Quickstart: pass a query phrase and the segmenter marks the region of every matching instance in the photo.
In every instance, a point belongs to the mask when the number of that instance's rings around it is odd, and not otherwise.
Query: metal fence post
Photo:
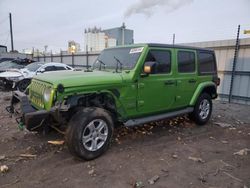
[[[51,51],[51,55],[50,53],[51,58],[50,56],[51,62],[53,62],[53,58],[52,49]]]
[[[62,50],[60,50],[60,60],[62,64],[63,62]]]
[[[44,62],[46,62],[46,57],[44,52]]]
[[[39,62],[40,61],[39,50],[37,50],[37,61]]]
[[[70,54],[72,55],[72,66],[74,69],[74,53]]]
[[[236,65],[238,57],[239,47],[239,39],[240,29],[240,25],[238,25],[237,37],[236,39],[235,50],[232,69],[231,81],[230,85],[229,98],[229,103],[231,103],[232,97],[233,84],[234,80]]]
[[[89,57],[88,50],[88,46],[86,46],[86,60],[87,72],[89,69],[89,58],[88,55]]]

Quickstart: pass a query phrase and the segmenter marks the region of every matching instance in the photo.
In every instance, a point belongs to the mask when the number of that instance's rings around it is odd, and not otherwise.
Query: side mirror
[[[44,73],[46,71],[44,70],[46,69],[42,68],[38,70],[37,73]]]
[[[153,61],[147,61],[149,62],[145,62],[143,70],[144,75],[145,74],[151,74],[155,72],[157,62]]]

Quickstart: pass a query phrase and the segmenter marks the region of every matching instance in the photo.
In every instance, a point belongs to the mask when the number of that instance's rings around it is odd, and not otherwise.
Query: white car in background
[[[53,62],[46,63],[42,62],[37,62],[27,65],[25,68],[18,70],[15,69],[0,73],[0,85],[5,89],[16,89],[20,91],[24,92],[27,87],[30,83],[33,76],[38,74],[45,73],[53,71],[73,71],[74,69],[66,64]]]

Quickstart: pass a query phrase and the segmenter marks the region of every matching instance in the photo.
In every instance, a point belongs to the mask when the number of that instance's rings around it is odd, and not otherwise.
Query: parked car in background
[[[4,61],[0,63],[0,72],[4,72],[10,69],[21,69],[30,64],[36,61],[30,59],[24,58],[26,59],[19,59],[19,58],[17,59]]]
[[[24,68],[19,70],[14,69],[4,72],[0,73],[0,85],[1,85],[3,89],[16,89],[23,92],[27,87],[30,83],[32,78],[34,75],[53,71],[61,71],[74,70],[73,68],[65,64],[61,63],[50,62],[50,63],[39,62],[35,62],[28,65]]]
[[[5,61],[11,61],[15,59],[16,58],[0,58],[0,63],[4,62]]]

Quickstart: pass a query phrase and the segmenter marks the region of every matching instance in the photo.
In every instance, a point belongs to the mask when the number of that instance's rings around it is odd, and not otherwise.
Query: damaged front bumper
[[[6,106],[6,110],[10,113],[20,117],[16,118],[16,122],[17,121],[19,125],[25,125],[26,129],[30,131],[37,131],[37,129],[42,127],[44,126],[46,121],[51,115],[55,116],[56,112],[55,108],[49,111],[43,110],[38,110],[33,107],[30,103],[26,94],[19,91],[14,91],[13,94],[11,101],[11,105],[7,107]],[[19,104],[19,106],[18,107],[15,105]]]

